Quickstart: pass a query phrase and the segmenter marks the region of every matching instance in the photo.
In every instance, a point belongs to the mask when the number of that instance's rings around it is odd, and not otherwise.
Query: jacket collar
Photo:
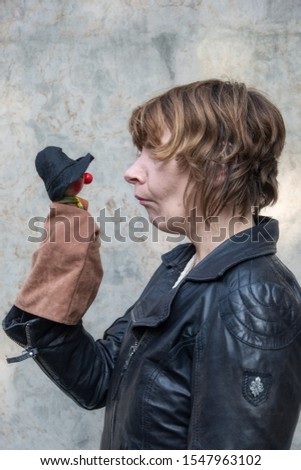
[[[214,280],[220,277],[230,268],[246,260],[262,256],[276,253],[276,243],[278,239],[278,222],[274,219],[266,217],[260,217],[257,225],[234,236],[224,242],[215,249],[194,268],[176,288],[169,290],[164,296],[149,294],[141,297],[134,306],[131,313],[133,322],[133,326],[156,327],[168,318],[170,313],[171,305],[182,283],[186,281],[193,281],[197,282]],[[168,282],[171,277],[176,281],[175,275],[183,270],[186,264],[195,251],[194,246],[190,243],[180,245],[162,256],[162,260],[168,271],[164,275],[164,281]]]
[[[220,277],[230,268],[246,260],[262,256],[276,253],[276,243],[279,236],[278,221],[275,219],[259,216],[257,225],[251,228],[241,232],[226,240],[215,249],[208,255],[186,276],[186,280],[193,280],[198,281],[211,280]],[[166,267],[177,267],[178,269],[184,267],[195,251],[194,246],[190,243],[181,245],[162,256],[162,260]]]

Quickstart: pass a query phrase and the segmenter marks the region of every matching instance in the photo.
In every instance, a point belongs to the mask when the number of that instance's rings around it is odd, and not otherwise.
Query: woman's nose
[[[139,159],[138,159],[125,171],[124,176],[124,178],[128,183],[133,184],[140,183],[144,183],[145,181],[145,173],[143,169],[140,165],[139,163]]]

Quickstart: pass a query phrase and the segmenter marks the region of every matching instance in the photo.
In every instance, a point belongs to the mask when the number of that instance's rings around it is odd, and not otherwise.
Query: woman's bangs
[[[160,146],[163,133],[164,133],[164,121],[161,108],[158,104],[159,103],[151,102],[140,107],[136,108],[132,114],[129,125],[129,129],[132,136],[133,144],[141,151],[143,147],[154,149]]]

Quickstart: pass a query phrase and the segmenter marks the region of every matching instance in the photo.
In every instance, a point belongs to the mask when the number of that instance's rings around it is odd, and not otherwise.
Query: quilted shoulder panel
[[[301,305],[295,297],[283,287],[273,283],[254,283],[229,292],[227,297],[222,299],[221,306],[221,316],[226,325],[227,329],[235,336],[244,343],[263,349],[279,349],[287,346],[301,331]]]

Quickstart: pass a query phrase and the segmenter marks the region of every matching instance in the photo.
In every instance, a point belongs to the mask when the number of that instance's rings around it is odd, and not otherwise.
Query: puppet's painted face
[[[82,189],[84,185],[84,177],[82,176],[81,178],[69,185],[65,192],[66,195],[77,195]]]
[[[69,185],[65,192],[65,194],[72,195],[77,195],[82,189],[84,185],[85,184],[89,184],[93,181],[93,177],[92,174],[88,173],[84,173],[78,180]]]

